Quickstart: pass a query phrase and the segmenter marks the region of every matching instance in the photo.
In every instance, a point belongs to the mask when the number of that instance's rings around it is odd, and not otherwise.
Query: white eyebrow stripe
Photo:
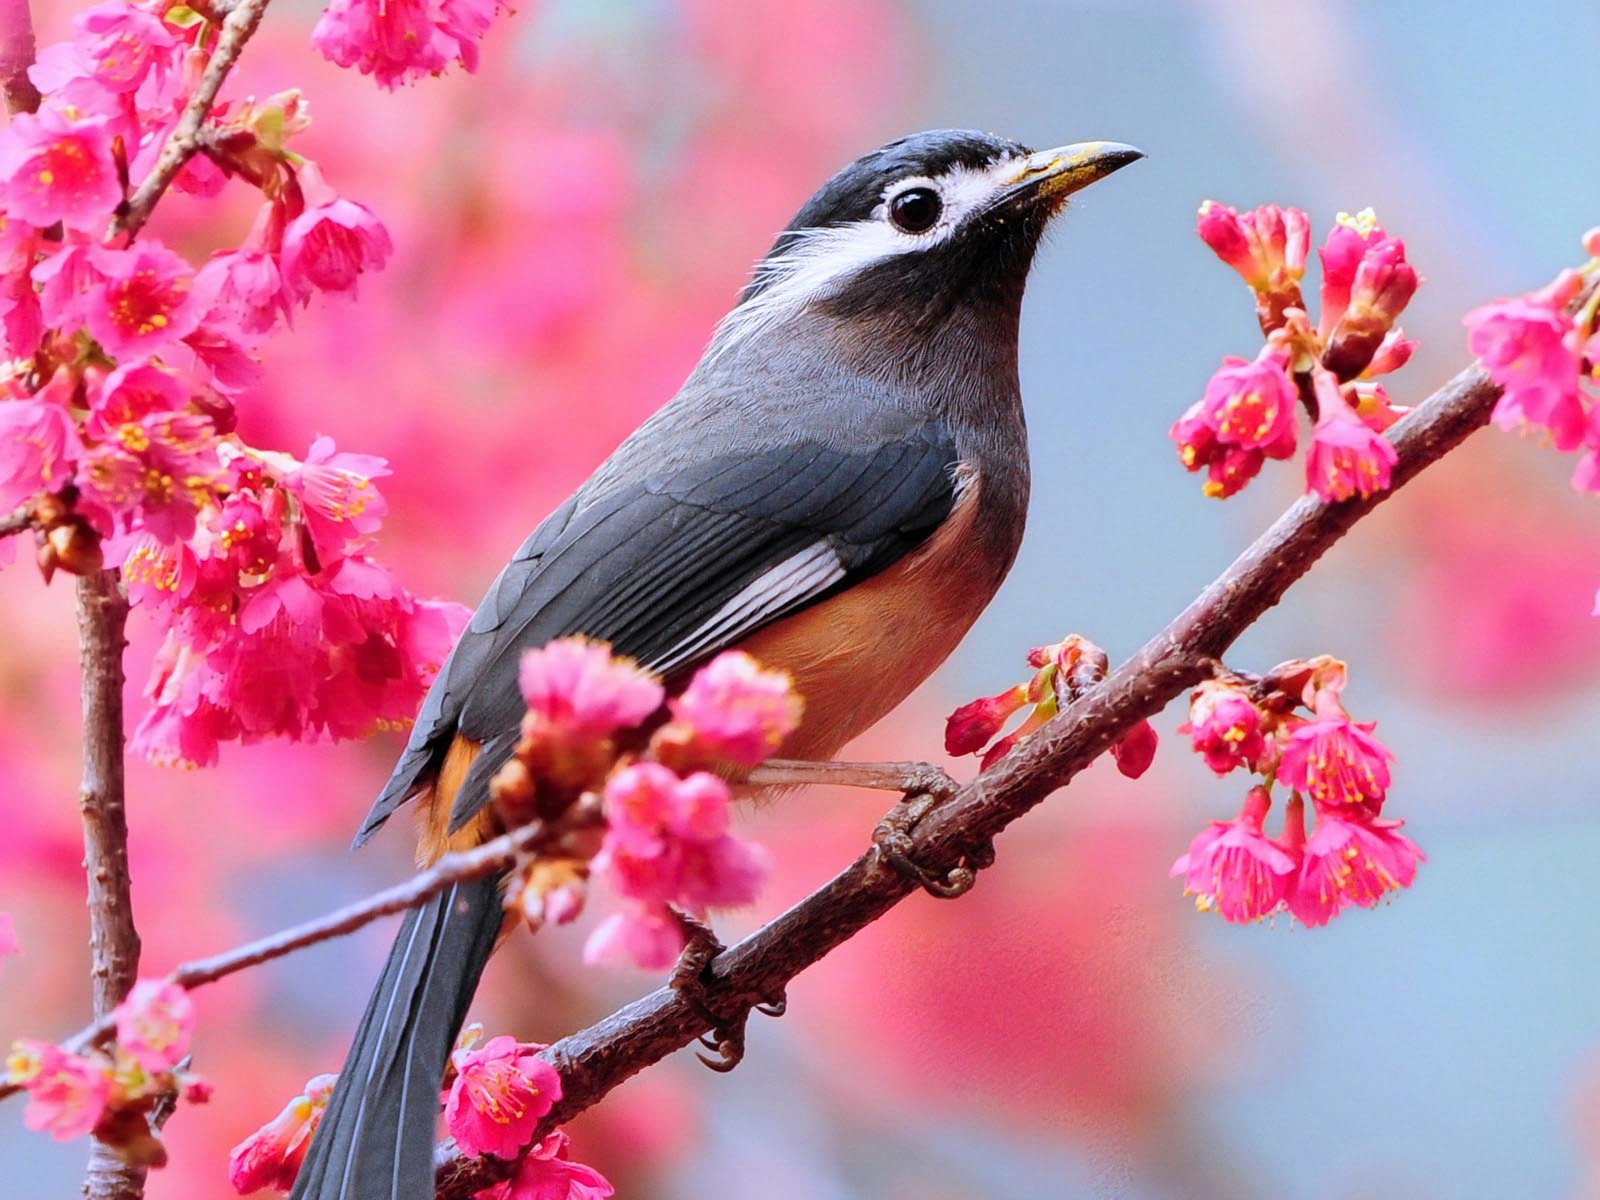
[[[1020,157],[1008,156],[982,168],[956,166],[935,180],[920,176],[900,178],[889,185],[869,218],[848,224],[790,231],[786,247],[759,263],[755,278],[764,284],[760,292],[728,313],[715,330],[704,359],[709,363],[739,344],[773,329],[869,266],[900,254],[923,252],[940,245],[961,222],[993,200],[1016,176]],[[936,188],[944,205],[937,225],[925,234],[909,234],[895,228],[886,217],[889,198],[917,185]]]

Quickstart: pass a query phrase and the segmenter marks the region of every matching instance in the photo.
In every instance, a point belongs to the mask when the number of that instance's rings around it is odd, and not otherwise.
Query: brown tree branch
[[[3,93],[8,114],[37,111],[41,98],[27,73],[35,58],[35,42],[28,0],[0,0],[0,89]]]
[[[36,512],[34,503],[31,499],[10,512],[0,516],[0,538],[8,537],[24,532],[36,526]],[[0,0],[1,5],[6,0]]]
[[[124,794],[123,655],[128,606],[116,571],[99,571],[77,580],[77,597],[83,713],[83,768],[79,802],[83,825],[91,939],[93,1008],[97,1018],[106,1019],[136,981],[141,945],[132,912]],[[93,1143],[83,1193],[90,1200],[138,1200],[143,1191],[145,1168],[127,1165],[98,1140]]]
[[[135,192],[118,211],[108,236],[124,235],[131,240],[148,220],[155,205],[187,162],[200,148],[202,127],[214,104],[221,87],[247,42],[257,29],[269,0],[239,0],[223,20],[217,42],[200,82],[163,147],[154,167]]]
[[[1391,434],[1399,456],[1390,491],[1331,505],[1303,496],[1165,629],[1105,680],[920,822],[910,834],[916,862],[944,873],[981,851],[997,833],[1069,781],[1142,720],[1149,719],[1205,675],[1219,657],[1363,516],[1486,422],[1500,391],[1476,365],[1459,374],[1395,427]],[[916,885],[869,851],[819,890],[713,960],[708,1001],[726,1011],[781,995],[788,981],[916,890]],[[662,988],[550,1047],[546,1054],[563,1076],[563,1097],[541,1124],[540,1136],[596,1103],[624,1080],[709,1031],[698,1005],[672,988]],[[495,1159],[467,1159],[447,1140],[436,1154],[438,1200],[465,1200],[508,1175],[514,1166]]]

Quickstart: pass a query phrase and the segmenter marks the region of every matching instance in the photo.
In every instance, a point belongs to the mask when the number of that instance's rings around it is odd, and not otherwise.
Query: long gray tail
[[[503,920],[498,877],[457,884],[406,916],[296,1181],[289,1200],[431,1200],[435,1193],[432,1153],[443,1070]]]

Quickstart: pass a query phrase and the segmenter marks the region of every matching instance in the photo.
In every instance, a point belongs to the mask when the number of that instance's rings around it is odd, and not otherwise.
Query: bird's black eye
[[[942,211],[942,202],[937,192],[927,187],[913,187],[896,195],[889,203],[889,217],[899,229],[912,234],[920,234],[929,230],[937,223]]]

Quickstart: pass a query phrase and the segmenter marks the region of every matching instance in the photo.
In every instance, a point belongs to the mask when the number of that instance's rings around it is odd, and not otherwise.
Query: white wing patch
[[[846,569],[831,546],[823,540],[806,547],[756,577],[674,647],[646,666],[663,674],[712,647],[732,644],[767,620],[827,590],[845,576]]]
[[[791,231],[787,246],[758,265],[756,278],[765,284],[756,295],[727,314],[714,333],[706,355],[708,363],[739,344],[779,325],[871,265],[900,254],[923,252],[941,244],[969,216],[987,206],[1014,182],[1029,159],[1007,156],[983,168],[956,167],[935,179],[921,176],[901,178],[887,187],[869,218],[849,224]],[[886,216],[890,198],[914,186],[937,190],[942,203],[940,218],[932,228],[917,235],[897,229]]]

